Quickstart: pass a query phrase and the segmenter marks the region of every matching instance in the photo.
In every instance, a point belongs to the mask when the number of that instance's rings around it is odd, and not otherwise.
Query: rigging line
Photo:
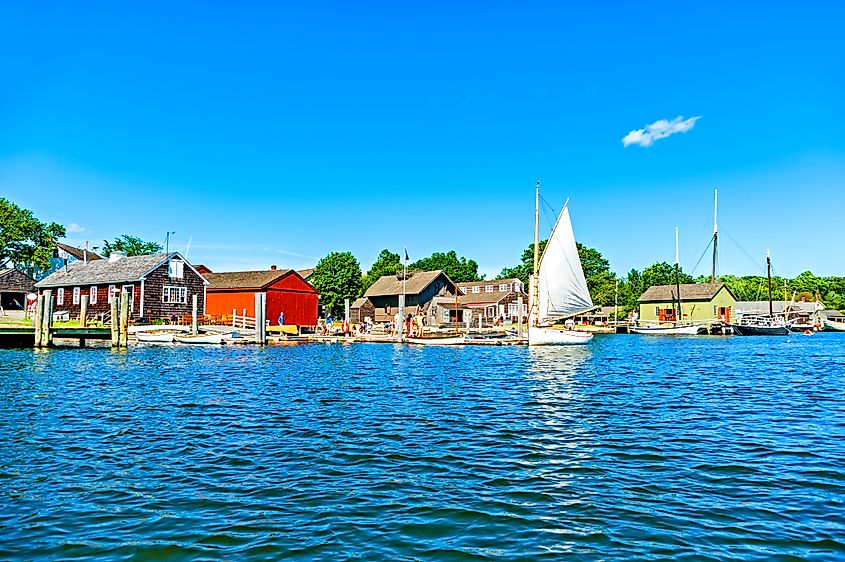
[[[720,228],[720,232],[726,235],[751,261],[753,263],[762,271],[765,271],[765,268],[760,265],[759,261],[755,259],[734,239],[729,232],[725,231],[724,228]]]
[[[707,254],[712,245],[713,239],[711,236],[710,241],[704,250],[693,268],[689,271],[689,275],[693,275],[697,269],[705,255]]]

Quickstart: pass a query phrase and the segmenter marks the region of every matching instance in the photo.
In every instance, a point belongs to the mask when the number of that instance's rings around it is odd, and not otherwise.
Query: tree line
[[[483,281],[476,261],[457,254],[455,250],[434,253],[410,263],[397,253],[384,248],[367,272],[363,272],[359,262],[351,252],[331,252],[319,261],[310,280],[321,296],[321,303],[329,310],[338,314],[343,308],[345,299],[357,299],[382,276],[399,274],[405,266],[410,271],[442,270],[455,282]],[[676,283],[674,266],[664,261],[652,264],[642,270],[632,269],[623,277],[611,270],[609,261],[597,249],[576,243],[587,283],[594,305],[612,306],[618,297],[620,312],[626,314],[637,307],[639,298],[650,286]],[[4,198],[0,198],[0,268],[12,263],[24,271],[48,269],[54,243],[67,234],[61,224],[40,222],[30,211],[21,208]],[[819,297],[827,307],[845,311],[845,277],[838,276],[820,277],[807,270],[794,278],[773,277],[772,284],[775,299],[813,300]],[[727,274],[718,279],[727,285],[738,299],[743,301],[764,300],[768,297],[766,276],[738,276]],[[130,255],[141,255],[161,252],[162,245],[125,234],[112,241],[104,240],[101,253],[106,256],[116,250]],[[523,252],[517,265],[503,269],[496,279],[517,278],[527,285],[533,268],[533,242]],[[680,269],[680,283],[709,282],[709,276],[693,277]],[[541,254],[548,240],[542,240],[539,249]]]

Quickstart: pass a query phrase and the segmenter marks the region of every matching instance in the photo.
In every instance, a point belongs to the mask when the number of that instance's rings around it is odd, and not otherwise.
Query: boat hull
[[[639,326],[629,328],[630,333],[644,335],[696,335],[704,328],[704,324],[692,324],[694,325],[674,326]]]
[[[463,336],[458,336],[454,337],[426,338],[406,338],[403,340],[407,343],[417,345],[435,345],[439,346],[448,345],[462,345],[466,342]]]
[[[213,335],[183,336],[175,336],[174,338],[176,342],[187,344],[196,344],[217,345],[222,344],[224,339],[226,339],[226,335],[220,334],[215,334]]]
[[[174,340],[174,333],[151,333],[139,332],[134,335],[138,341],[142,343],[172,343]]]
[[[845,322],[839,322],[825,319],[823,322],[825,331],[834,331],[845,332]]]
[[[587,344],[593,339],[593,334],[586,332],[567,330],[560,330],[551,328],[535,327],[529,327],[528,332],[528,344],[533,346],[542,345],[572,345]]]
[[[784,336],[789,335],[790,332],[788,326],[756,326],[750,325],[730,324],[735,334],[745,336]]]

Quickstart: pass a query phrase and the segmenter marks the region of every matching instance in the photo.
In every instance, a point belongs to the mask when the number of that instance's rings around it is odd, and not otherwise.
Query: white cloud
[[[644,147],[648,147],[652,145],[654,141],[664,138],[676,133],[686,132],[692,129],[700,116],[684,119],[682,115],[672,120],[661,119],[645,126],[645,128],[630,131],[621,141],[625,147],[634,144]]]
[[[67,225],[67,232],[70,233],[81,233],[86,231],[87,229],[84,227],[76,223],[71,223]]]

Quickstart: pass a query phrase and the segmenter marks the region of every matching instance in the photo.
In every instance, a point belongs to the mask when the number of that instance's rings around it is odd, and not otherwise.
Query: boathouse
[[[699,284],[681,284],[680,288],[683,316],[683,320],[698,322],[716,321],[720,320],[728,324],[735,315],[737,302],[736,297],[724,283],[701,283]],[[678,321],[677,314],[677,285],[657,285],[648,288],[639,299],[639,320],[644,321],[652,321],[671,322]]]
[[[428,316],[432,301],[436,296],[455,295],[457,288],[454,282],[441,270],[420,272],[407,272],[407,277],[403,277],[404,273],[383,276],[367,289],[363,296],[355,301],[351,306],[350,315],[352,322],[361,322],[366,316],[377,322],[390,322],[399,310],[399,296],[405,293],[405,305],[406,313],[423,314]]]
[[[0,269],[0,310],[21,310],[25,309],[27,302],[26,295],[35,291],[35,280],[28,275],[16,269]]]
[[[232,315],[234,309],[240,315],[245,308],[249,317],[254,315],[256,293],[266,293],[266,317],[272,326],[278,324],[279,314],[283,312],[285,325],[313,326],[317,324],[319,295],[316,289],[304,280],[300,274],[292,269],[280,270],[273,267],[269,270],[211,273],[205,274],[208,280],[206,313],[210,315]]]
[[[522,317],[524,322],[527,318],[528,312],[528,296],[521,280],[513,278],[499,280],[456,283],[459,291],[457,302],[457,316],[458,322],[465,322],[465,314],[471,314],[474,323],[480,315],[484,324],[493,325],[500,317],[505,321],[517,322],[519,315],[519,297],[522,296]],[[432,318],[435,323],[447,323],[454,322],[456,312],[455,299],[446,297],[436,297],[433,303]]]
[[[168,319],[173,316],[185,317],[191,314],[193,297],[198,296],[198,314],[204,313],[206,279],[200,274],[177,252],[127,257],[119,253],[112,253],[109,258],[91,261],[75,261],[67,264],[35,285],[39,292],[49,289],[53,290],[54,312],[67,311],[72,318],[80,315],[82,295],[88,295],[88,314],[93,315],[104,314],[110,311],[111,300],[118,295],[127,293],[130,297],[130,318],[134,321],[153,321],[157,319]]]

